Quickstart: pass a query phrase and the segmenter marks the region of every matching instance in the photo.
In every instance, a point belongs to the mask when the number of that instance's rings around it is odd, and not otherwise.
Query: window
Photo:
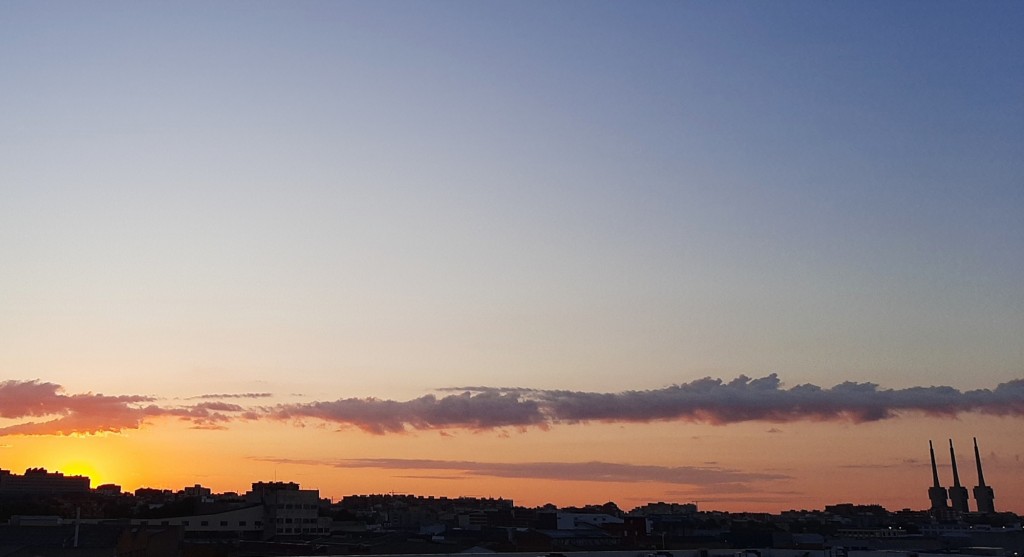
[[[181,522],[182,526],[189,526],[189,521],[187,520],[185,520]]]
[[[204,527],[209,525],[208,521],[201,521],[201,526],[205,526]]]
[[[228,526],[228,521],[221,521],[220,524],[220,526],[224,527]]]
[[[244,527],[247,525],[246,521],[239,521],[237,526]]]

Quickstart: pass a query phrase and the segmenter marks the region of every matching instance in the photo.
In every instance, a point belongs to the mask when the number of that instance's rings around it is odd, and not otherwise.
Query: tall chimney
[[[968,503],[968,493],[966,488],[961,486],[958,474],[956,459],[952,441],[950,438],[949,443],[954,485],[948,489],[949,496],[953,510],[963,513],[969,512]]]
[[[936,464],[934,451],[931,440],[929,440],[929,448],[931,460],[931,466],[933,478],[933,486],[927,490],[931,504],[930,510],[934,511],[940,511],[948,509],[947,498],[947,490],[941,486],[939,481]]]
[[[980,454],[976,438],[974,438],[974,449],[976,460],[978,476],[978,485],[973,488],[973,493],[976,501],[978,512],[983,513],[994,513],[994,492],[992,488],[986,485],[984,479]]]
[[[974,451],[976,459],[977,470],[979,486],[982,487],[987,487],[984,479],[982,465],[980,457],[980,454],[976,438],[977,437],[973,438],[974,447]]]

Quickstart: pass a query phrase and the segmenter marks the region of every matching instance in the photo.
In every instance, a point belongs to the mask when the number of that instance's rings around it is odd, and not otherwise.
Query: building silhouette
[[[28,468],[24,475],[17,475],[8,470],[0,469],[0,493],[7,494],[62,494],[85,493],[90,492],[90,478],[83,476],[66,476],[59,472],[49,472],[44,468]]]

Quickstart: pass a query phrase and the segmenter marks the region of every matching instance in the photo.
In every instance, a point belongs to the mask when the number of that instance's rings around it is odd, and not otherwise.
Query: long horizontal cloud
[[[378,459],[312,460],[269,458],[256,458],[256,460],[286,464],[323,465],[341,468],[368,468],[421,471],[451,471],[470,476],[556,480],[578,480],[608,482],[652,482],[693,485],[732,484],[754,481],[788,479],[786,475],[752,472],[747,472],[715,467],[673,467],[649,465],[636,465],[596,461],[584,462],[545,462],[503,463],[468,461],[453,461],[422,459]]]
[[[60,385],[48,382],[7,380],[0,383],[0,417],[15,420],[29,420],[0,428],[0,436],[13,435],[61,435],[107,433],[140,428],[147,418],[167,416],[186,420],[198,427],[212,427],[231,420],[245,409],[238,405],[217,401],[209,401],[187,406],[168,407],[156,405],[153,397],[138,395],[110,396],[92,393],[66,394]]]
[[[481,430],[510,426],[545,426],[548,421],[539,402],[524,397],[517,393],[506,393],[492,391],[473,393],[468,392],[440,397],[429,395],[403,402],[370,398],[349,398],[335,401],[280,405],[269,411],[272,416],[279,419],[315,418],[330,422],[353,425],[369,432],[379,434],[404,431],[408,427],[416,429],[435,429],[460,428]]]
[[[665,420],[677,420],[723,424],[750,421],[787,422],[806,420],[847,420],[857,423],[888,419],[905,412],[918,412],[930,415],[950,417],[969,411],[1008,416],[1024,416],[1024,380],[1016,380],[998,385],[994,390],[982,389],[963,392],[948,386],[881,389],[877,384],[845,382],[828,389],[806,383],[785,390],[776,374],[757,379],[741,376],[729,382],[707,378],[658,390],[638,391],[610,394],[563,391],[534,391],[523,394],[538,399],[554,419],[564,422],[603,421],[643,422]]]
[[[505,427],[549,426],[557,423],[686,421],[721,425],[749,421],[780,423],[799,421],[846,421],[858,423],[889,419],[905,413],[919,413],[942,417],[952,417],[971,412],[1024,418],[1024,379],[1009,381],[991,389],[962,391],[946,386],[882,389],[877,384],[845,382],[830,388],[806,384],[784,389],[776,374],[757,379],[741,376],[731,381],[708,378],[654,390],[601,393],[558,390],[476,387],[457,389],[458,393],[439,397],[431,395],[404,402],[369,398],[281,405],[267,410],[272,417],[283,419],[312,418],[354,427],[377,434],[417,429],[491,429]]]
[[[614,393],[481,387],[452,389],[406,401],[371,398],[352,398],[247,408],[233,402],[264,397],[263,393],[201,396],[202,402],[183,406],[158,405],[153,397],[138,395],[66,394],[58,384],[36,381],[0,381],[0,418],[22,421],[0,428],[0,436],[113,432],[138,428],[149,418],[176,417],[203,428],[221,428],[235,420],[271,419],[298,422],[315,420],[378,434],[396,433],[412,430],[490,430],[506,428],[547,428],[554,424],[594,422],[627,423],[670,421],[722,424],[755,421],[778,423],[801,421],[844,421],[858,423],[888,419],[912,412],[947,418],[970,412],[1019,418],[1024,417],[1024,379],[1011,380],[994,388],[962,391],[948,386],[884,389],[873,383],[844,382],[830,388],[807,384],[784,388],[775,373],[755,380],[743,375],[731,381],[705,378],[660,389]]]

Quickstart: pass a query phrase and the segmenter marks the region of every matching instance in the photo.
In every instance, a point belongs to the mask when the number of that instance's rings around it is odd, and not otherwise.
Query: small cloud
[[[780,429],[775,427],[769,428],[771,429],[766,430],[766,433],[772,434],[776,434],[783,433],[783,430]]]
[[[405,479],[432,480],[464,481],[469,479],[463,476],[453,476],[431,475],[400,475],[394,477]]]
[[[206,394],[193,396],[186,399],[187,400],[204,399],[253,399],[268,398],[273,396],[272,393],[264,392],[260,392],[258,393],[246,393],[224,394]]]

